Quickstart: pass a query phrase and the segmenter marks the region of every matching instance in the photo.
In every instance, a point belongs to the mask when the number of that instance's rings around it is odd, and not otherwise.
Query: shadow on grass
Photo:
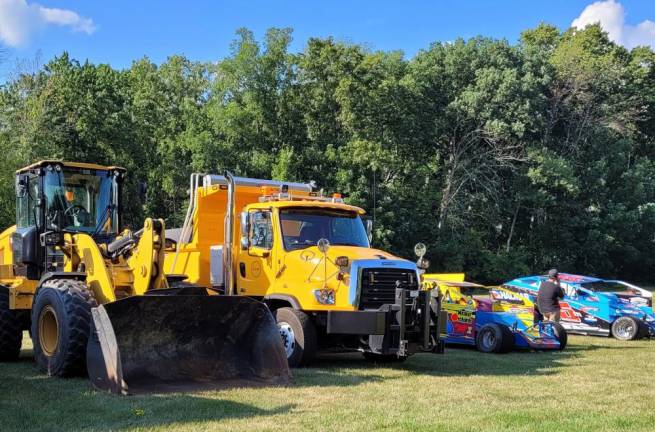
[[[212,391],[187,394],[182,393],[126,396],[116,396],[94,391],[86,377],[60,379],[50,378],[38,371],[33,362],[31,350],[24,350],[19,361],[0,364],[0,413],[3,413],[0,430],[16,430],[27,431],[36,430],[63,431],[89,429],[110,430],[124,430],[136,428],[151,428],[168,425],[179,425],[235,419],[267,417],[287,414],[297,405],[289,403],[271,407],[263,407],[236,401],[221,392]]]
[[[583,352],[608,348],[597,346],[573,346],[563,351],[519,351],[506,354],[488,354],[480,353],[472,347],[447,348],[446,353],[441,355],[423,353],[414,355],[402,363],[373,363],[366,361],[358,354],[330,354],[321,356],[308,368],[297,370],[295,375],[302,380],[292,385],[313,385],[318,386],[327,385],[346,386],[392,379],[397,377],[379,374],[375,372],[390,369],[407,372],[413,375],[440,376],[504,376],[549,375],[557,374],[561,368],[567,367],[567,361],[580,356]]]

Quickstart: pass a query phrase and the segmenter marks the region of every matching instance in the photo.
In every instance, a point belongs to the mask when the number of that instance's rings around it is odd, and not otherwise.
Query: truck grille
[[[411,289],[418,289],[418,284],[415,272],[407,269],[385,268],[375,268],[371,269],[363,269],[361,276],[360,306],[359,310],[370,309],[376,309],[385,304],[391,304],[395,303],[395,296],[396,282],[400,281],[404,287]]]

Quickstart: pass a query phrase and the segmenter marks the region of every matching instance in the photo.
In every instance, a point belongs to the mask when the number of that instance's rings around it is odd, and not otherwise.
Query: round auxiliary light
[[[318,240],[317,244],[317,248],[318,248],[320,252],[325,254],[328,250],[330,246],[329,240],[326,239],[326,238],[322,238]]]
[[[335,260],[335,264],[340,267],[347,267],[349,263],[349,258],[346,256],[338,256]]]
[[[414,248],[414,251],[417,257],[421,257],[426,254],[427,249],[426,245],[420,242],[416,244]]]

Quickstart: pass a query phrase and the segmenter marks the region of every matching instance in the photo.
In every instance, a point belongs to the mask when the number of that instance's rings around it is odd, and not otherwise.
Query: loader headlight
[[[335,305],[335,294],[334,290],[328,289],[317,289],[313,291],[316,299],[318,303],[328,305]]]

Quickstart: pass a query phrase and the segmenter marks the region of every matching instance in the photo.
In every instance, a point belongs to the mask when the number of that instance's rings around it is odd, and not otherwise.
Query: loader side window
[[[266,249],[271,249],[273,242],[273,236],[271,215],[270,211],[259,211],[251,213],[250,218],[251,222],[249,235],[250,239],[250,246]]]
[[[38,177],[31,177],[25,194],[17,198],[17,227],[23,228],[37,225],[37,220],[39,216],[39,209],[36,203],[37,203],[39,188],[39,182]]]

